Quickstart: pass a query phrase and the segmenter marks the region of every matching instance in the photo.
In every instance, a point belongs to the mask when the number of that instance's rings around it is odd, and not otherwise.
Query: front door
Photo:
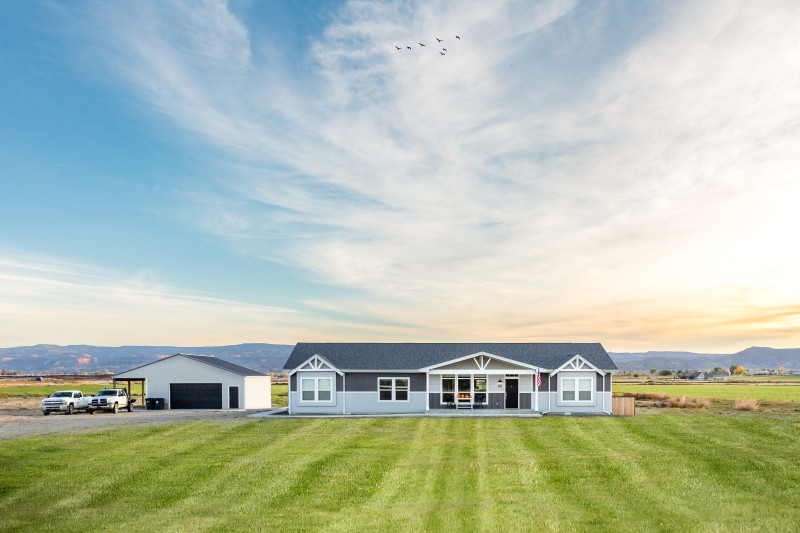
[[[518,384],[518,378],[506,378],[506,398],[505,409],[519,409]]]
[[[239,409],[239,387],[231,386],[229,388],[229,409]]]

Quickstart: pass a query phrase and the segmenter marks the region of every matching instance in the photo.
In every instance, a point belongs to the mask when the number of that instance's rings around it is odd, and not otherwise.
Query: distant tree
[[[717,366],[718,367],[714,367],[712,371],[715,372],[723,372],[725,371],[724,368]]]
[[[737,366],[733,371],[732,373],[735,375],[744,375],[748,372],[747,371],[743,366]]]
[[[634,378],[638,378],[639,377],[639,373],[634,373],[633,376]]]
[[[781,374],[783,374],[785,371],[785,367],[781,366],[783,367],[780,367],[778,372]]]
[[[739,365],[735,364],[733,364],[729,367],[729,371],[732,375],[736,369]]]
[[[651,368],[649,371],[650,374],[655,374],[657,371],[657,369],[655,368]]]
[[[6,369],[2,369],[2,372],[0,372],[0,376],[1,375],[5,376],[8,375],[8,370]]]
[[[658,372],[658,375],[665,376],[669,376],[673,374],[674,373],[670,370],[666,370],[666,369]]]

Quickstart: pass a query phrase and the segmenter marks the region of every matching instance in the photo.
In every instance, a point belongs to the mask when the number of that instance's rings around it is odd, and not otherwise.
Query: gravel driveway
[[[0,407],[0,440],[46,434],[58,434],[123,426],[163,424],[189,420],[202,420],[240,418],[259,411],[233,410],[179,410],[149,411],[142,409],[136,409],[132,412],[122,411],[115,415],[113,413],[100,411],[92,415],[82,412],[71,415],[55,414],[44,416],[38,408],[16,408],[7,406]],[[36,406],[42,401],[37,399]]]

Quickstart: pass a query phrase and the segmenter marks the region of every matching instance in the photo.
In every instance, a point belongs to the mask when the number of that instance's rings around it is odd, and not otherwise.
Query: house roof
[[[297,343],[284,366],[284,370],[293,370],[315,355],[320,355],[324,357],[340,370],[415,370],[439,364],[472,354],[483,352],[499,356],[546,369],[554,369],[559,367],[578,353],[593,365],[603,370],[618,370],[616,366],[600,343]]]
[[[204,355],[186,354],[179,353],[168,357],[151,362],[117,374],[113,377],[118,377],[130,373],[143,367],[159,363],[171,358],[181,356],[202,363],[206,364],[237,374],[245,376],[265,376],[266,374],[217,358],[213,356]]]

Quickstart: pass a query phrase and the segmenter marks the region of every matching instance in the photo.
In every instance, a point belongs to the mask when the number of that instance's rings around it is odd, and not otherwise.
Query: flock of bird
[[[442,48],[439,52],[441,56],[446,56],[447,52],[447,48]],[[404,49],[400,46],[395,45],[396,50],[399,51]],[[442,43],[444,40],[437,37],[435,39],[439,42],[437,43]],[[423,43],[418,43],[420,47],[425,47],[427,46]],[[413,50],[411,46],[406,46],[405,48],[409,50]],[[456,35],[454,39],[461,40],[460,36]]]

